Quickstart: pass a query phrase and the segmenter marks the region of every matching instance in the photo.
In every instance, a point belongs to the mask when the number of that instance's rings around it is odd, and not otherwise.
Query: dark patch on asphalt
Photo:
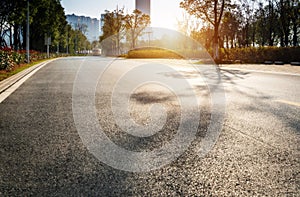
[[[83,144],[76,130],[72,114],[72,96],[73,82],[80,62],[75,60],[56,61],[41,69],[0,105],[1,112],[0,117],[0,196],[268,196],[297,196],[299,192],[299,136],[295,135],[299,128],[299,110],[289,107],[284,108],[279,104],[273,105],[269,102],[268,95],[262,94],[263,102],[257,102],[258,96],[257,92],[251,89],[245,95],[245,90],[238,92],[234,92],[238,87],[228,90],[230,98],[228,104],[227,117],[223,131],[213,150],[204,158],[200,158],[194,149],[205,135],[207,125],[210,118],[209,108],[202,110],[198,132],[198,137],[184,154],[172,163],[160,169],[146,173],[133,173],[116,170],[98,161],[87,149]],[[97,97],[96,106],[99,111],[99,121],[104,128],[108,136],[126,148],[138,150],[155,147],[158,142],[152,143],[121,134],[116,136],[119,131],[112,120],[111,111],[107,105],[109,95],[102,94]],[[141,94],[133,98],[137,108],[156,102],[164,103],[171,106],[168,99],[164,97],[156,99],[153,95]],[[168,118],[168,126],[163,129],[171,133],[172,129],[176,129],[178,116],[176,109],[171,108]],[[239,130],[272,144],[272,147],[241,134]],[[248,106],[255,105],[254,109],[242,109],[241,104]],[[161,135],[165,141],[173,135]],[[199,93],[206,91],[203,86],[199,87]],[[108,121],[102,123],[104,117]],[[264,125],[258,125],[263,120]],[[234,79],[229,75],[228,80]]]

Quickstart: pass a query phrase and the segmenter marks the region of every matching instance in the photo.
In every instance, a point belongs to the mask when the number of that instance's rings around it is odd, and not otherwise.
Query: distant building
[[[100,35],[103,35],[103,30],[102,29],[104,25],[104,22],[105,14],[101,14],[100,17]]]
[[[97,40],[98,42],[100,34],[99,20],[95,18],[92,18],[84,16],[78,16],[74,14],[70,15],[66,15],[67,21],[71,26],[74,29],[80,29],[85,35],[90,42]]]
[[[135,0],[135,8],[141,11],[145,14],[149,15],[150,16],[151,5],[150,0]]]

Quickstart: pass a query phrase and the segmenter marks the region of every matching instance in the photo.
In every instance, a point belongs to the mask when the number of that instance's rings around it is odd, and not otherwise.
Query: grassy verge
[[[26,69],[38,64],[46,61],[50,59],[42,59],[44,60],[40,60],[33,62],[32,62],[28,64],[22,64],[16,67],[16,68],[11,71],[7,71],[3,70],[0,71],[0,81],[1,81],[10,77],[11,76],[12,76]]]

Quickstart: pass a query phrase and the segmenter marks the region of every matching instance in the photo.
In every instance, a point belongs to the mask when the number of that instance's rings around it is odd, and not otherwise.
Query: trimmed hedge
[[[129,51],[128,50],[127,58],[162,58],[179,59],[183,59],[183,57],[175,52],[174,52],[170,50],[153,47],[145,47],[143,48],[134,49]]]
[[[220,56],[223,62],[227,62],[240,61],[244,63],[263,63],[266,61],[270,61],[272,62],[277,61],[281,61],[285,63],[296,62],[300,62],[300,47],[259,47],[257,48],[251,47],[247,48],[243,48],[221,49],[220,52]]]
[[[267,61],[271,62],[280,61],[284,63],[300,62],[300,47],[250,47],[246,48],[240,48],[224,49],[220,49],[220,57],[223,63],[233,63],[237,62],[242,63],[263,63]],[[135,49],[128,52],[127,57],[130,58],[159,58],[182,59],[185,57],[190,58],[194,57],[200,58],[204,58],[204,59],[209,57],[207,52],[203,51],[199,51],[195,54],[190,51],[180,51],[179,54],[175,52],[170,50],[153,47],[145,47],[143,48]]]
[[[211,59],[209,53],[205,50],[200,49],[196,50],[189,49],[183,50],[182,49],[178,50],[172,50],[156,47],[141,47],[143,48],[139,48],[128,51],[128,54],[122,55],[119,57],[136,58],[151,58],[180,59]]]

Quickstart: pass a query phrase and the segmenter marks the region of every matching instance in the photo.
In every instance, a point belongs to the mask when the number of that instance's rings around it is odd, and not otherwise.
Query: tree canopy
[[[71,52],[73,49],[66,45],[73,43],[74,47],[78,47],[74,51],[83,46],[77,45],[82,42],[85,46],[87,41],[82,31],[72,30],[67,23],[64,9],[61,5],[60,0],[29,0],[30,4],[29,11],[30,9],[30,49],[41,51],[45,51],[45,37],[51,37],[53,51],[57,50],[57,48],[64,48],[65,51],[69,47]],[[26,27],[27,0],[1,0],[0,13],[0,41],[1,47],[11,47],[16,50],[25,49]]]
[[[131,42],[131,48],[135,48],[137,38],[142,32],[150,23],[150,19],[149,15],[144,14],[140,11],[136,9],[137,10],[134,10],[132,14],[127,14],[125,18],[125,26],[128,31]]]
[[[299,46],[300,30],[300,4],[298,0],[243,0],[239,1],[229,0],[183,0],[180,5],[180,7],[184,8],[188,13],[199,21],[200,27],[195,25],[188,28],[192,37],[200,42],[208,49],[213,51],[213,55],[215,59],[218,59],[218,51],[217,47],[222,48],[248,47],[267,46],[279,46],[284,47],[295,46]],[[212,37],[212,32],[214,32]]]
[[[103,21],[104,23],[102,30],[103,34],[100,37],[100,42],[102,43],[102,47],[107,53],[114,54],[121,54],[120,47],[120,39],[126,38],[127,42],[130,43],[130,47],[131,49],[135,48],[138,38],[142,33],[145,28],[150,25],[150,16],[145,14],[138,10],[134,10],[132,14],[124,14],[124,8],[120,9],[117,9],[113,11],[106,11]]]
[[[211,24],[214,28],[213,45],[214,51],[213,55],[215,59],[219,58],[218,50],[218,46],[219,28],[223,15],[225,7],[227,8],[229,4],[229,0],[185,0],[180,3],[181,7],[185,9],[188,13]]]

